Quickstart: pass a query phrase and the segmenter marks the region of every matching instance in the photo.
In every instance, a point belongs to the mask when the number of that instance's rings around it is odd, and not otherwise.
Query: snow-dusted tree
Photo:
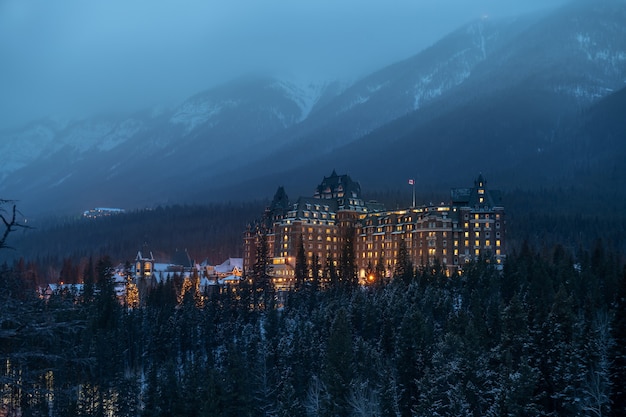
[[[624,268],[622,277],[616,299],[616,309],[612,324],[612,334],[614,341],[611,351],[611,358],[612,360],[610,370],[611,392],[611,416],[621,416],[626,415],[626,390],[624,382],[626,379],[626,268]]]
[[[308,417],[319,417],[324,415],[330,401],[328,392],[325,385],[321,379],[315,375],[312,375],[307,391],[304,403],[305,410]]]
[[[379,392],[366,381],[355,381],[351,387],[348,399],[348,403],[351,408],[351,415],[355,417],[380,417],[381,415]]]

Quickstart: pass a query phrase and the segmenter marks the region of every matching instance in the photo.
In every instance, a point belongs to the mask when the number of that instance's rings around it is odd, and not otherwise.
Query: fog
[[[171,106],[198,92],[241,75],[260,72],[294,80],[353,80],[393,62],[413,55],[465,22],[487,15],[491,18],[514,15],[561,4],[565,0],[397,0],[390,2],[363,0],[268,0],[264,1],[244,0],[219,1],[211,0],[109,0],[87,2],[83,0],[0,0],[0,129],[13,127],[34,119],[48,117],[64,120],[86,117],[99,112],[128,111],[155,106]]]

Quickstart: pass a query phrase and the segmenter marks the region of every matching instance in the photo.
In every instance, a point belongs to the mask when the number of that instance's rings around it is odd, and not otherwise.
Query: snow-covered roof
[[[232,271],[236,268],[242,271],[243,267],[243,258],[229,258],[220,265],[215,266],[216,273],[227,273]]]
[[[48,284],[48,289],[49,287],[50,291],[55,293],[58,292],[62,291],[67,290],[78,293],[82,293],[84,288],[84,284]]]
[[[218,282],[220,285],[224,285],[224,284],[237,282],[241,281],[241,277],[234,275],[229,275],[225,277],[218,280]]]

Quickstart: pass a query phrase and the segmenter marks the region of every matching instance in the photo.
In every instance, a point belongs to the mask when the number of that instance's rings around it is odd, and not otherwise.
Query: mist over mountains
[[[352,84],[295,82],[264,76],[240,78],[189,98],[177,108],[118,115],[110,114],[69,123],[38,121],[0,134],[0,198],[16,199],[25,215],[78,212],[94,206],[137,208],[162,204],[268,198],[278,185],[285,185],[290,194],[309,194],[321,177],[336,169],[360,181],[364,190],[403,186],[408,178],[417,178],[420,187],[433,189],[465,185],[480,171],[500,188],[558,186],[624,188],[626,65],[626,7],[623,1],[579,1],[549,13],[506,19],[479,19],[459,28],[419,54],[388,66]]]

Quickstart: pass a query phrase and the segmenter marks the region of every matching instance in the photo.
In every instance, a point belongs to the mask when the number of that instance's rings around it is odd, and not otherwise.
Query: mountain
[[[587,177],[599,177],[596,172],[622,151],[607,151],[588,158],[590,144],[605,141],[607,146],[620,148],[624,146],[595,125],[619,102],[626,80],[626,6],[623,0],[588,1],[580,0],[550,12],[510,19],[479,19],[464,26],[414,56],[384,68],[346,87],[336,83],[294,83],[262,76],[240,79],[193,96],[176,108],[125,115],[109,115],[63,124],[43,120],[10,132],[0,132],[0,197],[18,199],[26,212],[78,211],[95,206],[139,207],[165,203],[269,197],[279,183],[293,192],[309,194],[321,176],[334,169],[349,173],[369,188],[382,188],[405,183],[407,178],[417,178],[421,188],[457,186],[480,172],[497,180],[500,187],[529,187],[576,182],[585,171]]]
[[[362,95],[373,79],[381,85],[405,78],[405,74],[416,74],[423,79],[439,79],[432,73],[433,63],[425,72],[423,63],[436,56],[435,62],[443,62],[447,78],[432,85],[446,87],[411,90],[415,79],[404,83],[405,90],[420,98],[430,98],[405,114],[329,151],[311,145],[315,134],[272,157],[277,160],[292,162],[282,172],[272,173],[258,182],[298,187],[296,179],[311,173],[304,181],[314,184],[320,173],[339,167],[375,189],[405,184],[407,178],[417,178],[420,187],[433,190],[455,186],[482,171],[508,188],[578,185],[580,173],[572,161],[586,158],[585,150],[572,146],[581,133],[580,116],[591,110],[599,100],[623,88],[626,82],[626,28],[619,22],[626,21],[626,4],[622,1],[578,1],[548,14],[505,21],[480,20],[462,28],[416,56],[375,73],[360,83]],[[270,158],[249,169],[258,173],[263,166],[272,166]],[[613,156],[625,145],[614,142]],[[356,85],[334,100],[340,102]],[[601,129],[592,129],[592,137],[603,134]],[[387,109],[382,102],[378,107],[382,114]],[[464,56],[458,61],[443,58]],[[249,182],[240,189],[254,188]],[[592,111],[603,115],[604,110],[599,108]],[[319,135],[319,143],[325,143],[324,135]],[[392,96],[401,96],[399,87]],[[364,111],[368,120],[374,116]],[[573,149],[580,153],[572,156]]]
[[[280,145],[270,139],[277,133],[301,121],[312,111],[318,99],[323,98],[334,87],[310,84],[302,86],[264,77],[248,77],[204,92],[192,97],[174,109],[145,112],[130,115],[109,115],[63,124],[47,121],[39,121],[9,132],[3,132],[0,156],[0,194],[19,200],[30,211],[48,210],[75,211],[95,206],[139,206],[178,200],[181,194],[176,190],[183,189],[193,179],[204,181],[219,174],[222,169],[238,164],[244,149],[257,149],[256,156],[274,150]]]

